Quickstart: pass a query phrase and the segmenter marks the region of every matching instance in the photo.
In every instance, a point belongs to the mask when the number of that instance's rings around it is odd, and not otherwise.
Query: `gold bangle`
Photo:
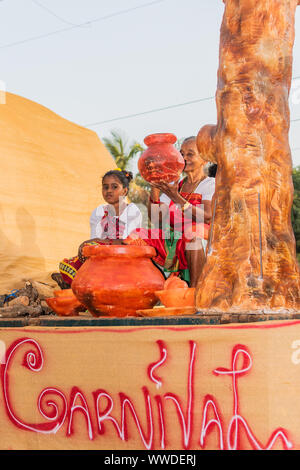
[[[191,206],[190,202],[187,201],[184,205],[183,207],[182,205],[182,209],[181,207],[182,212],[189,208]]]

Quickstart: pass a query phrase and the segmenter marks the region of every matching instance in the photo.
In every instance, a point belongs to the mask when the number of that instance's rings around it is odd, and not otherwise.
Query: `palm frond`
[[[116,159],[120,154],[119,148],[113,143],[107,140],[108,139],[103,139],[103,141],[106,147],[114,158]]]
[[[113,130],[112,129],[110,137],[105,137],[102,139],[104,144],[111,154],[115,160],[118,167],[123,170],[128,168],[126,167],[132,159],[139,153],[144,150],[142,146],[137,141],[130,145],[129,146],[127,138],[123,136],[121,131]]]
[[[130,151],[128,155],[130,158],[130,159],[137,155],[137,154],[142,152],[145,149],[138,143],[134,143],[132,146]]]

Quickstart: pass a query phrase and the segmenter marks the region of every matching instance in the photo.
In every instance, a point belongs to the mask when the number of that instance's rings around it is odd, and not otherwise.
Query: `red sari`
[[[208,239],[209,224],[198,224],[183,214],[182,210],[177,207],[173,201],[169,202],[170,221],[170,225],[163,229],[146,229],[142,228],[134,230],[124,241],[125,244],[150,245],[156,249],[156,256],[154,260],[157,264],[163,267],[165,271],[175,272],[179,272],[184,279],[189,281],[188,264],[187,265],[186,254],[187,244],[191,242],[196,235],[199,238]],[[195,193],[188,193],[182,192],[181,196],[194,206],[202,204],[202,195]],[[184,181],[182,180],[178,185],[179,193]]]

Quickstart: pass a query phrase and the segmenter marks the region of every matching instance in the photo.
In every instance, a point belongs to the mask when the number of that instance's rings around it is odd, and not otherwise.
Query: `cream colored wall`
[[[28,279],[45,280],[53,270],[57,270],[61,258],[76,254],[78,246],[82,241],[90,237],[89,228],[89,219],[91,211],[103,201],[101,193],[101,177],[108,170],[116,166],[112,157],[95,133],[62,118],[45,107],[16,95],[6,93],[6,104],[0,105],[0,128],[1,132],[0,147],[0,270],[0,293],[6,293],[8,289],[18,288]]]
[[[300,347],[300,320],[266,321],[244,324],[212,325],[165,325],[143,326],[143,321],[137,326],[116,326],[112,320],[111,326],[69,327],[67,318],[63,327],[49,327],[0,328],[0,362],[6,348],[6,366],[1,369],[4,375],[0,393],[0,450],[107,450],[106,456],[112,455],[112,450],[155,450],[159,452],[188,449],[188,455],[197,455],[198,465],[190,466],[191,470],[201,468],[202,450],[300,449],[300,403]],[[54,407],[49,405],[50,399],[57,407],[57,416],[52,419]]]

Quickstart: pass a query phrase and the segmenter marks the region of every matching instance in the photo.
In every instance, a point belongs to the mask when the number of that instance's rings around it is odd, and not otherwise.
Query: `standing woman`
[[[192,136],[185,139],[182,144],[180,151],[185,161],[184,171],[186,175],[182,180],[174,184],[162,182],[152,185],[148,208],[149,217],[154,228],[148,230],[142,229],[137,229],[126,239],[124,243],[138,243],[151,245],[156,249],[157,255],[154,261],[166,271],[179,273],[180,277],[189,282],[190,287],[195,287],[204,265],[209,226],[212,214],[211,202],[215,189],[215,179],[216,165],[207,167],[207,163],[201,157],[196,146],[196,137]]]

